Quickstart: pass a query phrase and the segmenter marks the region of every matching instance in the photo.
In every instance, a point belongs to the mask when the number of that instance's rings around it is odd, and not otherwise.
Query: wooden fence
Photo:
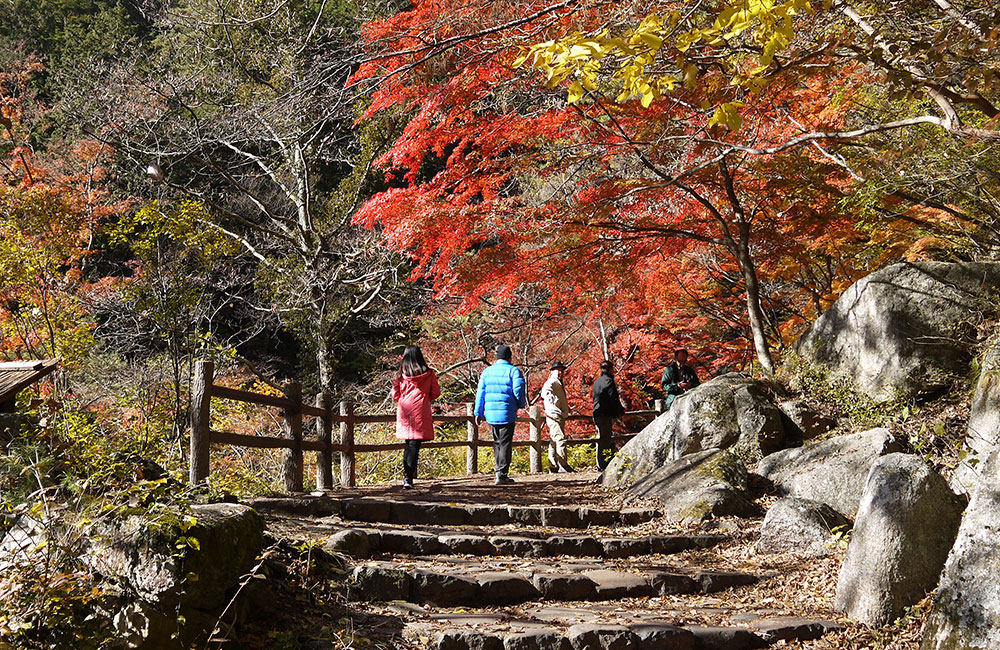
[[[210,471],[210,445],[216,444],[285,450],[282,470],[285,492],[303,492],[303,455],[305,451],[317,452],[316,485],[319,490],[333,489],[333,454],[340,454],[340,486],[356,487],[356,454],[404,449],[403,443],[373,444],[355,444],[355,429],[358,424],[395,424],[396,413],[380,415],[356,414],[352,402],[342,401],[335,413],[331,397],[324,393],[317,395],[314,405],[305,404],[299,382],[286,382],[282,396],[267,395],[221,386],[214,383],[214,362],[201,360],[196,365],[192,389],[190,455],[190,484],[199,484],[207,479]],[[211,401],[214,397],[282,409],[283,421],[282,436],[244,435],[210,429]],[[465,415],[433,415],[434,423],[465,423],[466,440],[425,441],[421,449],[459,447],[466,447],[466,473],[475,474],[478,470],[478,451],[480,447],[493,447],[492,439],[480,439],[472,403],[465,403]],[[516,422],[529,424],[529,440],[514,440],[513,447],[528,447],[530,472],[542,472],[542,455],[548,440],[542,438],[544,416],[539,405],[532,405],[528,417],[518,417]],[[657,401],[655,410],[628,411],[625,416],[654,417],[662,412],[662,401]],[[303,434],[304,417],[314,417],[315,436],[308,440]],[[595,438],[567,439],[567,445],[597,444]],[[590,421],[590,415],[573,414],[567,420]],[[615,441],[629,440],[634,434],[613,436]],[[339,425],[339,441],[333,441],[333,427]]]

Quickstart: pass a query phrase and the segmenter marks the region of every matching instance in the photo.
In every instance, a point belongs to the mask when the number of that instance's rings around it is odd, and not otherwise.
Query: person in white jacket
[[[562,382],[563,373],[566,367],[562,362],[556,361],[550,366],[550,375],[544,385],[541,392],[550,438],[548,453],[549,463],[549,471],[554,472],[574,472],[567,459],[567,448],[564,429],[569,410],[565,389]]]

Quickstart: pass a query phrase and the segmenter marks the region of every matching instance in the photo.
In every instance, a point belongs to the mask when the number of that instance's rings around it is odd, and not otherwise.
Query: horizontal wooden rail
[[[190,481],[195,484],[208,480],[211,444],[284,450],[283,477],[287,492],[301,492],[303,487],[302,452],[317,452],[317,488],[330,490],[333,486],[333,454],[340,454],[341,486],[355,486],[355,454],[360,453],[395,451],[404,449],[404,443],[356,444],[354,440],[356,426],[363,424],[395,424],[396,414],[355,414],[351,402],[342,402],[337,413],[328,394],[317,395],[316,406],[305,404],[298,383],[287,382],[283,396],[267,395],[214,384],[214,365],[204,360],[196,365],[191,404],[192,419]],[[247,435],[209,429],[212,397],[283,409],[283,436]],[[478,448],[493,446],[492,439],[480,439],[478,422],[472,404],[465,404],[465,414],[438,414],[431,417],[435,424],[465,424],[466,439],[426,441],[421,446],[425,449],[436,449],[465,447],[467,474],[478,472]],[[530,424],[528,440],[514,440],[513,447],[529,448],[529,471],[542,471],[542,452],[550,441],[542,437],[545,418],[539,405],[530,406],[528,417],[517,417],[516,422]],[[304,439],[302,416],[316,417],[316,439]],[[657,409],[627,411],[623,417],[654,417],[662,413],[662,402],[657,402]],[[567,446],[597,444],[598,438],[566,438]],[[566,418],[570,421],[592,421],[592,415],[572,414]],[[334,423],[340,427],[340,441],[335,443],[331,436]],[[612,436],[615,442],[630,440],[634,434]]]

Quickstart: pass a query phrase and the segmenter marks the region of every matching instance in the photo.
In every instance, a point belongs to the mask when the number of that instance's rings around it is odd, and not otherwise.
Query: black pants
[[[598,432],[597,455],[597,465],[599,469],[603,471],[609,463],[615,452],[613,441],[613,425],[614,417],[595,416],[593,419]]]
[[[512,443],[515,427],[515,423],[511,423],[500,425],[491,425],[494,439],[494,448],[495,472],[497,476],[507,476],[511,462],[512,450]]]
[[[412,481],[416,477],[418,462],[418,457],[420,446],[423,441],[419,439],[409,439],[404,441],[403,461],[404,471],[404,476]]]

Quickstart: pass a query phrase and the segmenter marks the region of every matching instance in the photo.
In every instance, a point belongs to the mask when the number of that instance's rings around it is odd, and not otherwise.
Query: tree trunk
[[[736,254],[746,287],[746,298],[749,323],[758,361],[767,375],[774,375],[774,366],[769,347],[767,342],[765,328],[765,320],[761,303],[759,284],[754,263],[749,248],[748,233],[741,232],[740,240],[736,246]]]

